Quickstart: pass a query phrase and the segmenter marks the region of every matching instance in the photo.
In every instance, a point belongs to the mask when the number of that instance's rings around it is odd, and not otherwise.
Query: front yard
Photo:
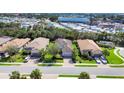
[[[103,50],[106,49],[109,51],[110,55],[105,57],[107,58],[108,61],[108,64],[122,64],[123,62],[123,60],[119,58],[119,57],[114,54],[114,49],[102,48]]]

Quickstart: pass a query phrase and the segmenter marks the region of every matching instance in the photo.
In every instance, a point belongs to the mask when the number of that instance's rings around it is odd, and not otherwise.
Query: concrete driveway
[[[69,67],[73,67],[74,65],[74,64],[71,58],[64,58],[64,60],[63,58],[64,62],[63,66]]]

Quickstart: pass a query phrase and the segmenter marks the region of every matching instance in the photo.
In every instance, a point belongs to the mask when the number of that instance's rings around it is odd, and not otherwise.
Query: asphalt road
[[[15,70],[18,71],[22,73],[30,73],[33,69],[37,68],[41,70],[44,74],[78,74],[83,71],[93,75],[124,75],[124,68],[104,68],[90,67],[27,67],[13,66],[7,66],[9,67],[5,66],[1,66],[0,69],[0,73],[12,73],[10,72]]]

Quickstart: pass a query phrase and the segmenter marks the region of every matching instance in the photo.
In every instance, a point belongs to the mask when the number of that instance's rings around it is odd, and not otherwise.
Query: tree
[[[13,71],[10,75],[9,73],[10,79],[20,79],[20,73],[17,71]]]
[[[106,48],[104,51],[103,49],[103,53],[105,56],[109,56],[110,54],[110,53]]]
[[[9,61],[12,62],[24,62],[24,59],[22,55],[18,54],[11,56],[10,57]]]
[[[46,62],[52,62],[53,56],[52,54],[48,53],[46,55],[45,53],[44,60]]]
[[[47,51],[48,53],[53,55],[54,56],[60,52],[60,50],[58,44],[54,43],[56,44],[53,43],[50,43],[48,47],[47,46]]]
[[[78,78],[79,79],[90,79],[90,78],[89,74],[85,72],[81,72]]]
[[[41,71],[38,69],[36,69],[32,71],[30,75],[30,78],[33,79],[41,79],[42,75]]]
[[[16,46],[8,46],[6,50],[10,56],[11,56],[17,53],[19,50]]]

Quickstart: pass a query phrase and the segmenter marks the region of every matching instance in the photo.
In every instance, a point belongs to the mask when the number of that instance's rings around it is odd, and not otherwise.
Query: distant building
[[[71,40],[63,39],[59,39],[61,38],[57,39],[55,42],[59,45],[59,47],[62,51],[62,56],[65,57],[72,57],[72,47],[71,49],[72,45],[72,41]]]
[[[79,23],[86,23],[84,24],[90,23],[90,22],[89,18],[77,18],[65,17],[58,17],[58,21],[61,22],[66,22]]]
[[[102,50],[101,49],[93,40],[86,39],[84,40],[77,40],[78,45],[81,53],[83,55],[85,53],[90,53],[92,57],[99,56],[103,55],[102,54]]]

